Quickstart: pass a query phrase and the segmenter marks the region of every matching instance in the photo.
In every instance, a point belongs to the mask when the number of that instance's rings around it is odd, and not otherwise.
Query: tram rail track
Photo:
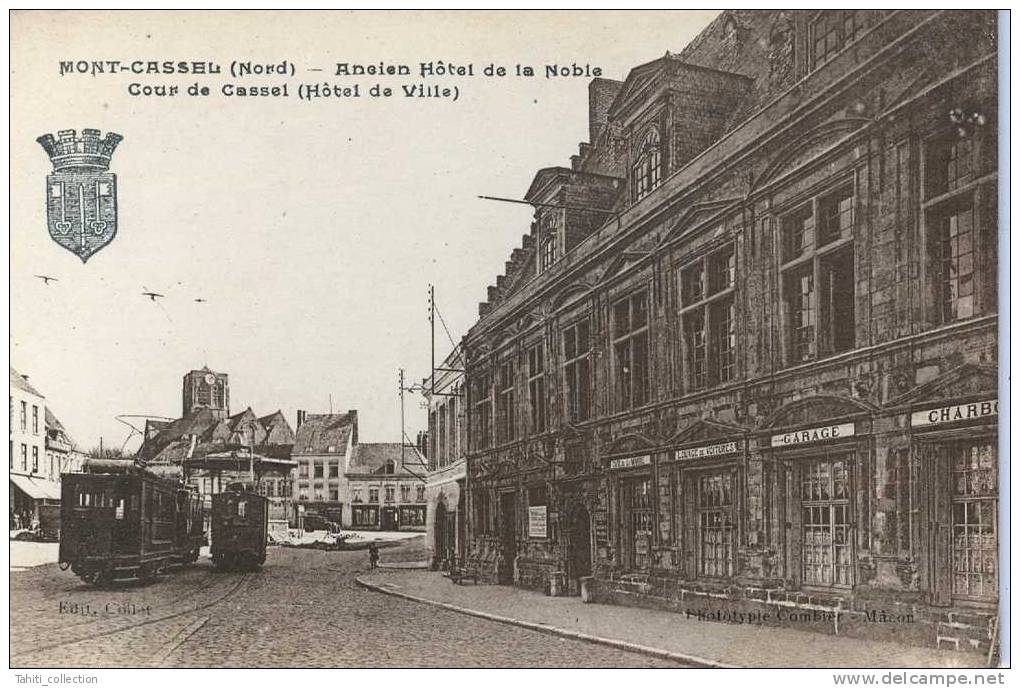
[[[153,609],[158,609],[177,604],[202,593],[213,587],[222,577],[210,568],[205,577],[192,588],[181,592],[172,600],[165,602],[155,602],[148,605]],[[53,623],[34,629],[36,637],[47,634],[54,629],[64,630],[107,621],[108,617],[96,615],[83,618],[76,621],[57,620]],[[30,608],[29,613],[43,611],[50,607],[54,599],[77,594],[82,590],[78,589],[67,590],[63,589],[37,598],[34,602],[43,602],[47,604],[35,604]],[[110,587],[106,588],[84,587],[84,591],[91,594],[115,588]],[[119,593],[134,590],[134,587],[121,587],[114,590]],[[152,589],[148,584],[140,588],[146,590]]]
[[[192,604],[183,609],[170,610],[160,615],[145,618],[132,623],[116,623],[116,620],[105,618],[98,621],[98,623],[108,622],[116,626],[104,629],[96,629],[94,623],[76,625],[75,629],[86,625],[88,633],[78,633],[73,637],[61,639],[54,642],[35,644],[30,648],[17,652],[12,652],[10,658],[13,666],[15,660],[84,642],[125,633],[143,627],[168,621],[207,610],[225,602],[235,595],[252,577],[252,573],[244,572],[230,584],[226,591],[207,601],[197,604]],[[174,605],[178,604],[181,600],[175,600]]]

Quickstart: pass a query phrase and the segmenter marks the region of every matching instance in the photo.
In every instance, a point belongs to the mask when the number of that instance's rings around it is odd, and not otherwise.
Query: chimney
[[[358,429],[357,410],[349,410],[347,415],[351,418],[352,432],[352,445],[358,445]]]
[[[608,121],[608,113],[613,101],[623,86],[623,82],[604,78],[595,78],[589,84],[589,142],[594,144]]]
[[[304,422],[306,413],[304,410],[297,410],[297,427],[299,429]]]

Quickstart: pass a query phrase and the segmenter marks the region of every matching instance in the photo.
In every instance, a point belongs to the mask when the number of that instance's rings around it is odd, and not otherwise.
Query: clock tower
[[[207,366],[200,370],[192,370],[183,377],[183,416],[188,416],[192,411],[204,408],[211,409],[215,414],[217,418],[225,418],[229,416],[229,390],[228,375],[211,371]]]

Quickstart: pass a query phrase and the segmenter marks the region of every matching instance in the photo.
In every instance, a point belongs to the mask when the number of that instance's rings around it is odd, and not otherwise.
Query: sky
[[[544,78],[544,64],[597,65],[606,78],[623,79],[631,68],[683,48],[718,12],[692,12],[533,12],[251,13],[16,12],[11,18],[10,358],[16,370],[27,375],[82,448],[139,444],[117,415],[180,416],[182,375],[204,366],[230,375],[231,413],[250,407],[261,416],[281,408],[293,427],[297,409],[318,413],[358,409],[360,441],[395,442],[400,440],[399,367],[417,382],[430,373],[427,287],[434,283],[438,307],[457,341],[476,320],[478,305],[531,224],[531,208],[479,199],[477,195],[522,198],[538,168],[565,165],[587,137],[587,77]],[[109,170],[117,175],[118,231],[115,239],[86,263],[51,240],[46,226],[45,179],[53,167],[35,139],[42,134],[90,127],[123,135]],[[410,64],[441,60],[454,64],[534,66],[535,78],[335,77],[335,63]],[[212,60],[227,66],[221,75],[59,74],[61,60]],[[293,94],[300,83],[360,84],[362,97],[300,100]],[[234,78],[226,72],[232,60],[294,64],[296,75]],[[289,98],[228,98],[217,95],[222,84],[289,86]],[[190,86],[209,86],[214,96],[131,96],[129,84]],[[400,84],[459,86],[459,100],[400,97]],[[405,419],[410,437],[427,424],[421,396],[407,396]],[[369,98],[365,91],[375,82],[399,91],[392,99]],[[451,347],[437,326],[437,360]],[[142,291],[166,295],[153,302]],[[34,275],[56,276],[48,285]]]

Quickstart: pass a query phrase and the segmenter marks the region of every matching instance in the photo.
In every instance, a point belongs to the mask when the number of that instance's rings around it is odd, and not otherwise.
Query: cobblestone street
[[[149,586],[125,584],[105,589],[92,588],[52,564],[11,573],[11,666],[16,667],[206,667],[229,666],[260,667],[494,667],[621,667],[676,666],[662,660],[463,615],[363,589],[354,584],[354,576],[367,570],[366,552],[336,552],[272,547],[264,569],[255,573],[217,573],[207,559],[164,576]],[[382,551],[382,562],[421,558],[421,538]]]

